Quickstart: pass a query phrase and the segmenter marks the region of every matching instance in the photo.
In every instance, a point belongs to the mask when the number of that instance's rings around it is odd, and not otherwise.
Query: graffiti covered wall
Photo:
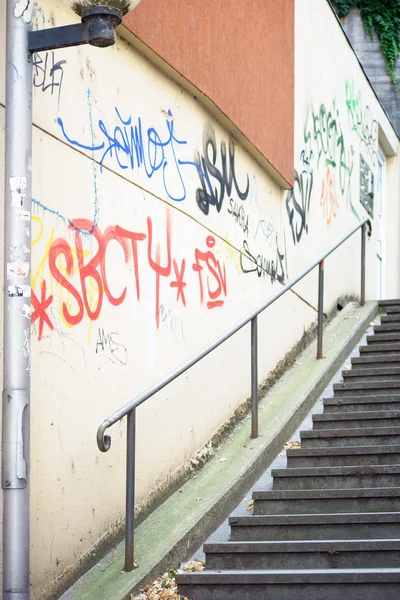
[[[101,456],[95,441],[96,429],[103,419],[188,359],[285,284],[357,223],[367,212],[358,197],[356,175],[361,151],[371,170],[377,148],[376,123],[391,132],[386,119],[369,92],[354,56],[343,48],[350,72],[331,81],[333,53],[327,50],[323,65],[309,51],[301,19],[298,15],[295,180],[294,192],[283,191],[197,101],[140,55],[121,37],[114,49],[78,48],[34,56],[33,211],[20,217],[31,221],[31,236],[23,247],[9,249],[8,261],[23,268],[27,252],[32,251],[31,290],[26,272],[21,271],[21,293],[31,294],[32,347],[22,349],[31,357],[32,393],[32,563],[33,598],[54,597],[55,591],[100,539],[118,528],[124,516],[124,423],[114,426],[112,450]],[[248,327],[138,410],[138,447],[137,502],[144,506],[171,483],[195,452],[202,448],[248,396],[250,388],[250,333]],[[288,294],[260,319],[260,378],[264,378],[315,320],[316,273],[295,288],[299,295]],[[359,294],[358,262],[354,266],[346,252],[327,262],[326,310],[331,309],[340,294]],[[45,0],[35,5],[33,27],[67,24],[73,17],[63,5]],[[358,89],[371,106],[364,122],[359,124]],[[4,73],[0,71],[0,119],[4,114]],[[0,63],[3,69],[4,46],[2,41]],[[1,12],[1,41],[5,25]]]
[[[398,140],[344,35],[336,16],[328,3],[312,0],[305,11],[302,2],[296,2],[296,25],[295,180],[294,190],[286,194],[286,213],[291,233],[291,244],[288,249],[289,263],[295,254],[301,254],[301,262],[306,266],[315,251],[315,237],[319,238],[321,246],[329,248],[362,219],[369,218],[373,221],[372,236],[367,245],[368,268],[367,289],[369,298],[376,298],[378,293],[376,279],[377,261],[376,252],[378,236],[387,245],[386,255],[397,254],[398,231],[397,184],[399,175],[397,158]],[[357,234],[338,253],[326,260],[326,281],[331,299],[334,285],[339,293],[359,295],[359,263],[349,258],[360,255],[360,242]],[[384,176],[387,180],[386,195],[381,202],[386,205],[382,211],[378,181],[378,163],[379,145],[385,155]],[[397,270],[385,271],[388,295],[393,298],[400,288]],[[374,219],[386,210],[386,223]],[[328,299],[325,308],[331,308]]]

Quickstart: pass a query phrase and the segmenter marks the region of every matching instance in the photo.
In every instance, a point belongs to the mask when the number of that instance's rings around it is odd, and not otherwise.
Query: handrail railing
[[[258,437],[258,328],[257,316],[288,291],[315,268],[319,265],[318,308],[317,347],[317,359],[322,359],[323,322],[324,260],[361,228],[361,285],[360,302],[361,306],[365,306],[365,234],[368,226],[368,235],[371,236],[371,223],[369,219],[364,219],[328,251],[321,256],[299,275],[293,279],[280,290],[246,316],[196,355],[114,413],[101,424],[97,432],[97,442],[99,449],[103,452],[107,452],[111,446],[111,437],[104,432],[127,415],[126,497],[126,529],[125,552],[125,571],[132,571],[134,567],[134,507],[135,485],[135,448],[136,426],[136,408],[201,360],[251,321],[251,394],[252,398],[251,419],[251,433],[252,439]]]

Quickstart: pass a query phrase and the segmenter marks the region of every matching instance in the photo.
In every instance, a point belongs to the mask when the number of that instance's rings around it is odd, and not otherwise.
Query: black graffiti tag
[[[294,186],[293,190],[289,191],[286,198],[286,208],[292,233],[294,245],[299,242],[304,232],[308,235],[308,216],[310,207],[310,203],[313,184],[313,173],[305,170],[299,174],[297,170],[295,170]]]
[[[228,156],[225,142],[221,142],[218,150],[214,131],[209,131],[204,135],[203,144],[203,156],[199,153],[196,161],[201,187],[197,189],[196,196],[196,200],[200,209],[205,215],[209,215],[209,209],[210,205],[216,207],[218,213],[221,210],[225,196],[231,198],[233,187],[239,199],[244,201],[248,198],[250,184],[248,174],[245,188],[242,192],[237,180],[235,168],[235,145],[232,139],[229,143]]]

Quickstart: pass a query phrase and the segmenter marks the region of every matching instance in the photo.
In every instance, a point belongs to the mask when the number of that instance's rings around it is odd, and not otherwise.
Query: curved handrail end
[[[97,431],[97,443],[98,447],[101,452],[106,452],[110,450],[111,444],[111,436],[104,433],[110,425],[109,421],[105,420],[99,427]]]

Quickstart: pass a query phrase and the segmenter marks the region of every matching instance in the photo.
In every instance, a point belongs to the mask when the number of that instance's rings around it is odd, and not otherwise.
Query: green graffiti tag
[[[318,167],[323,159],[326,167],[330,166],[338,171],[341,194],[349,200],[351,195],[350,184],[354,165],[353,150],[346,147],[343,131],[339,119],[339,113],[334,104],[331,111],[326,108],[325,104],[321,103],[317,111],[312,107],[308,112],[305,120],[304,133],[304,141],[308,149],[309,154],[312,152],[317,159],[317,165]]]

